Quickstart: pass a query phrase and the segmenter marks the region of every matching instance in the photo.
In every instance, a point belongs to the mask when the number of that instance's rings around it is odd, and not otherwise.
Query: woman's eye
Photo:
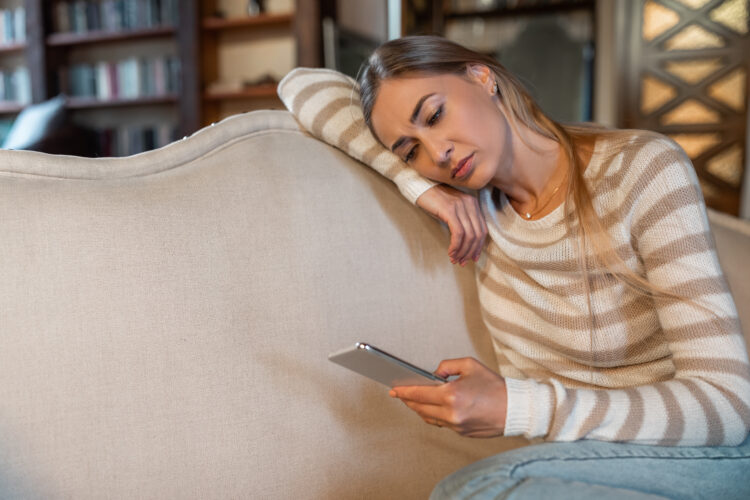
[[[442,114],[443,109],[442,105],[438,107],[438,108],[433,115],[429,118],[428,123],[430,126],[435,124],[439,119],[441,114]]]
[[[414,159],[416,155],[417,145],[415,145],[415,146],[411,148],[403,160],[407,163]]]

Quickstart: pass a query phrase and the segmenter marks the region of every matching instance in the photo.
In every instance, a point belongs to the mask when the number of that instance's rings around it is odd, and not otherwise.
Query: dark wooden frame
[[[739,208],[742,180],[739,189],[712,175],[705,169],[708,159],[736,143],[744,144],[746,158],[750,144],[747,144],[747,103],[744,117],[720,102],[707,98],[707,89],[739,66],[746,68],[746,78],[750,79],[750,34],[742,37],[719,23],[713,23],[707,14],[725,0],[711,0],[699,9],[692,9],[675,0],[658,0],[659,3],[679,13],[680,19],[675,25],[647,43],[642,40],[643,2],[639,0],[627,2],[623,34],[626,38],[620,41],[623,74],[620,80],[624,85],[624,98],[620,100],[619,113],[623,127],[653,130],[666,134],[691,133],[720,133],[722,140],[718,144],[707,149],[692,160],[698,174],[727,194],[720,199],[706,201],[715,209],[737,215]],[[665,41],[692,23],[722,37],[726,43],[725,47],[714,49],[667,51],[661,50]],[[720,124],[698,124],[664,125],[659,122],[659,117],[683,104],[688,99],[694,99],[720,115]],[[666,61],[702,59],[720,58],[725,66],[695,85],[686,83],[664,69]],[[677,97],[645,116],[640,112],[641,92],[641,78],[646,72],[675,87],[678,93]],[[744,176],[749,175],[745,169]]]

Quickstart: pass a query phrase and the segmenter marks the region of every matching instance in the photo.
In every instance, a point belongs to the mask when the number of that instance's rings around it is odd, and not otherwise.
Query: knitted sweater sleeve
[[[718,261],[696,175],[684,152],[670,140],[659,139],[661,147],[639,171],[643,173],[630,188],[631,205],[628,214],[631,238],[650,283],[694,300],[707,307],[708,312],[683,301],[660,299],[654,301],[662,331],[670,351],[675,370],[673,378],[652,384],[622,389],[568,388],[555,380],[544,382],[507,378],[508,402],[505,435],[541,436],[552,441],[591,439],[648,444],[692,446],[705,445],[736,445],[744,441],[750,427],[750,368],[736,309]]]
[[[437,184],[419,175],[416,171],[410,168],[397,156],[380,144],[367,127],[361,110],[357,85],[353,79],[341,73],[328,69],[296,68],[284,77],[278,87],[278,94],[284,104],[304,129],[315,137],[335,147],[372,168],[395,183],[404,197],[413,203],[426,191]]]

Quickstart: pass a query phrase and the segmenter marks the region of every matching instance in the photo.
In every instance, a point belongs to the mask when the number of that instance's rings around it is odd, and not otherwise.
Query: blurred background
[[[518,75],[548,114],[562,122],[594,121],[611,127],[652,129],[674,138],[693,160],[708,206],[750,219],[750,181],[748,174],[748,71],[750,67],[750,0],[46,0],[0,0],[0,141],[5,149],[28,149],[85,156],[126,156],[159,147],[231,115],[257,109],[284,109],[275,92],[277,82],[294,66],[330,67],[354,76],[363,60],[381,42],[408,34],[439,34],[494,57]]]

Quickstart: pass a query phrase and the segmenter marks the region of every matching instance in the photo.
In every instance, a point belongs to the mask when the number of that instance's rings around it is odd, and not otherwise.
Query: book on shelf
[[[0,101],[17,103],[21,105],[26,105],[31,103],[31,83],[28,68],[20,66],[15,69],[10,71],[6,69],[0,70]]]
[[[26,21],[25,10],[22,6],[14,9],[0,9],[0,44],[6,45],[10,44],[23,43],[26,39]]]
[[[101,100],[109,100],[113,98],[112,90],[112,86],[109,80],[109,66],[105,61],[100,61],[95,65],[96,69],[96,74],[95,78],[96,84],[96,97]]]
[[[97,131],[100,152],[102,156],[108,157],[113,156],[127,156],[162,147],[177,139],[177,127],[168,123],[161,123],[152,125],[124,126],[103,128]]]
[[[179,60],[171,56],[159,56],[148,58],[132,57],[118,61],[101,61],[92,64],[82,63],[60,68],[59,73],[60,92],[75,97],[94,98],[101,100],[126,99],[135,99],[143,97],[154,97],[178,94],[180,86],[179,77],[180,77]]]
[[[177,22],[179,4],[178,0],[67,0],[56,2],[52,11],[54,31],[58,33],[85,33],[93,31],[106,31],[113,32],[129,30],[144,29],[166,26],[175,26]]]
[[[140,66],[137,58],[133,57],[118,62],[116,69],[118,80],[118,88],[120,92],[117,97],[129,99],[137,98],[141,94],[141,90],[140,86],[141,82],[139,75]]]

